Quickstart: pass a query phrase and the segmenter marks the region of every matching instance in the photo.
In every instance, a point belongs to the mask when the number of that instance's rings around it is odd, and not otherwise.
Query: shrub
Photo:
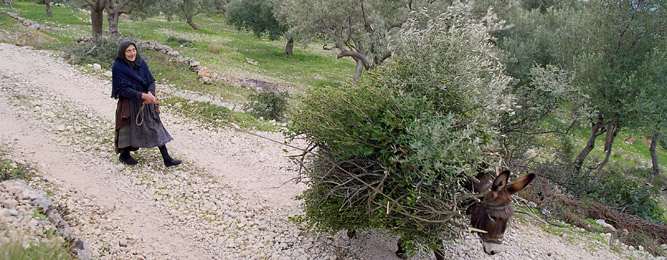
[[[110,68],[116,57],[118,49],[119,43],[126,39],[107,37],[100,37],[92,40],[74,44],[63,48],[65,58],[69,59],[71,63],[80,64],[87,64],[98,63],[104,68]],[[140,54],[143,50],[143,47],[138,46]]]
[[[169,36],[167,39],[167,43],[170,45],[177,45],[189,47],[194,47],[193,41],[186,39],[173,36]]]
[[[46,45],[51,42],[57,41],[58,39],[45,34],[38,30],[30,30],[22,34],[17,37],[16,44],[22,46],[32,46],[36,48],[42,48]]]
[[[497,162],[497,123],[501,113],[506,112],[511,99],[504,91],[510,79],[503,75],[502,65],[495,59],[495,48],[488,44],[490,28],[496,23],[487,16],[486,27],[480,23],[473,23],[467,6],[456,4],[446,13],[431,19],[426,13],[415,13],[399,31],[391,46],[394,51],[393,61],[369,73],[357,83],[348,83],[340,87],[326,87],[309,90],[295,111],[289,125],[292,135],[306,138],[316,149],[318,155],[303,157],[299,162],[309,181],[309,188],[303,193],[306,214],[296,219],[323,230],[334,231],[345,229],[382,228],[412,240],[411,248],[436,247],[439,238],[451,239],[459,236],[464,228],[462,221],[464,209],[462,183],[472,176]]]
[[[30,177],[30,173],[29,169],[21,165],[15,163],[11,161],[4,160],[0,160],[0,182],[7,180],[13,179],[17,179],[16,178],[25,180]]]
[[[63,242],[58,242],[57,240],[49,242],[40,242],[31,244],[26,249],[23,242],[18,240],[13,240],[6,243],[0,244],[0,259],[27,260],[50,259],[61,259],[63,260],[76,259],[70,252],[67,247]]]
[[[211,44],[213,45],[209,45],[208,50],[210,52],[215,54],[219,54],[222,48],[223,47],[217,44]]]
[[[578,199],[585,200],[592,200],[602,203],[619,212],[625,212],[643,219],[661,223],[667,223],[665,216],[665,210],[661,207],[658,199],[660,195],[660,185],[652,186],[646,184],[651,175],[650,171],[634,168],[629,168],[622,166],[614,165],[610,165],[601,178],[597,178],[595,175],[586,173],[578,173],[569,169],[564,166],[559,168],[542,171],[545,177],[561,186]],[[659,179],[657,183],[663,181]],[[545,166],[541,169],[547,169]]]
[[[656,198],[660,196],[660,189],[657,187],[651,187],[646,185],[642,178],[635,178],[632,176],[646,176],[647,174],[633,169],[611,168],[605,175],[601,181],[595,183],[599,184],[594,187],[594,193],[601,202],[621,212],[626,211],[631,214],[642,218],[648,220],[665,223],[665,211]]]
[[[285,92],[262,91],[249,96],[249,102],[243,105],[244,110],[258,118],[261,117],[268,120],[282,121],[285,117],[285,112],[287,108],[287,101],[289,94]]]

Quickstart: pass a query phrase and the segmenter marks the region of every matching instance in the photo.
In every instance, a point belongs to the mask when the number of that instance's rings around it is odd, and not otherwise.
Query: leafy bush
[[[245,29],[253,32],[256,37],[259,37],[264,34],[267,34],[270,40],[276,40],[287,31],[287,26],[280,24],[276,19],[273,10],[272,4],[268,1],[258,0],[232,0],[227,4],[226,19],[227,23],[236,27],[237,30]]]
[[[223,47],[217,44],[211,44],[213,45],[209,45],[208,50],[210,52],[215,54],[219,54],[222,48]]]
[[[16,178],[25,180],[30,177],[30,173],[29,169],[21,165],[15,163],[11,161],[4,160],[0,160],[0,182],[5,180],[16,179]]]
[[[167,42],[170,46],[175,47],[172,45],[177,45],[190,47],[194,47],[193,41],[186,39],[173,36],[169,36],[167,39]]]
[[[118,49],[119,43],[127,39],[114,38],[112,37],[100,37],[92,40],[74,44],[63,48],[64,55],[71,63],[80,64],[87,64],[98,63],[104,68],[110,68],[116,57]],[[143,47],[138,46],[140,54],[143,51]]]
[[[52,42],[57,41],[58,39],[43,33],[38,30],[28,30],[28,31],[18,36],[16,40],[16,44],[22,46],[32,46],[36,48],[44,48],[48,44]]]
[[[32,243],[29,247],[25,248],[22,241],[15,240],[0,244],[0,259],[25,260],[36,260],[59,259],[65,260],[76,259],[69,251],[63,242],[59,242],[55,241],[51,242],[46,242]]]
[[[659,202],[656,198],[660,196],[660,191],[659,187],[651,187],[646,185],[643,177],[640,179],[632,176],[645,176],[649,173],[637,172],[631,169],[611,168],[605,175],[602,180],[596,183],[594,193],[601,202],[621,212],[625,211],[633,215],[638,216],[644,219],[659,222],[667,223],[667,219],[665,219],[665,209],[662,208]]]
[[[309,90],[294,112],[288,128],[294,137],[302,137],[311,142],[318,154],[303,157],[299,162],[309,181],[309,189],[304,192],[305,215],[295,219],[327,231],[337,231],[343,229],[383,228],[412,240],[411,249],[437,246],[438,239],[452,239],[461,234],[465,191],[461,186],[467,179],[497,162],[497,123],[501,114],[508,111],[511,99],[504,91],[510,79],[503,74],[503,67],[495,58],[495,48],[488,44],[490,31],[496,23],[490,16],[485,17],[485,24],[472,22],[469,6],[455,4],[448,12],[433,18],[424,13],[415,13],[400,30],[392,42],[395,60],[371,73],[357,83],[348,83],[340,87],[326,87]]]
[[[592,174],[582,173],[578,173],[569,169],[565,166],[555,169],[543,171],[545,177],[563,187],[571,194],[577,198],[583,200],[590,200],[602,203],[619,212],[625,212],[642,218],[643,219],[663,223],[667,223],[667,219],[665,219],[665,209],[662,208],[657,198],[659,198],[661,185],[650,186],[646,184],[651,175],[650,171],[633,168],[627,168],[623,166],[614,165],[610,165],[603,176],[599,178]],[[656,184],[662,183],[663,179],[657,179]]]
[[[258,118],[261,117],[268,120],[270,119],[278,121],[282,121],[285,117],[285,113],[287,108],[287,100],[290,95],[286,92],[282,92],[263,91],[249,95],[249,102],[243,105],[244,110]]]

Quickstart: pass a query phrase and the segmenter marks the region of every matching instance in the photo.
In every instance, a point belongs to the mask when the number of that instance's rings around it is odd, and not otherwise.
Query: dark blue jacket
[[[155,80],[152,75],[146,62],[142,60],[141,65],[136,70],[132,69],[124,62],[118,59],[117,58],[112,66],[112,97],[115,98],[123,97],[130,98],[142,99],[141,97],[142,93],[146,93],[150,91],[155,94]],[[137,56],[137,60],[141,58]]]

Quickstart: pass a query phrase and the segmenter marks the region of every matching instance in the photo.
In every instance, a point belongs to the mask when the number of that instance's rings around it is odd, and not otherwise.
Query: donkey
[[[481,238],[484,251],[489,255],[493,255],[501,252],[502,248],[503,236],[509,221],[514,214],[514,210],[510,204],[511,200],[511,195],[524,189],[536,176],[535,174],[529,174],[522,177],[512,183],[508,184],[510,174],[510,170],[505,170],[492,181],[489,173],[480,173],[476,176],[479,182],[472,185],[474,192],[483,192],[488,190],[481,201],[467,208],[466,214],[470,215],[471,226],[477,229],[486,232],[477,232]],[[398,249],[395,253],[400,258],[407,259],[407,255],[401,246],[403,240],[399,239],[398,244]],[[434,253],[437,260],[443,260],[444,254],[437,249]]]

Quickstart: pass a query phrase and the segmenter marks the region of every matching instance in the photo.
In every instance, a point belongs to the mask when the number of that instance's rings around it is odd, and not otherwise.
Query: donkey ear
[[[511,194],[518,192],[525,188],[536,176],[535,174],[529,174],[522,177],[508,186],[508,192]]]
[[[509,170],[505,170],[494,179],[491,188],[491,190],[495,192],[499,191],[504,188],[507,184],[510,173],[510,171]]]

